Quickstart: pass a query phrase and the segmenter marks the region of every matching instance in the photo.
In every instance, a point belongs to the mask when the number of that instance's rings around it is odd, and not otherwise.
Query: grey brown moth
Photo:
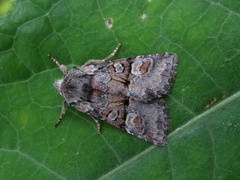
[[[82,66],[74,66],[71,70],[67,70],[66,66],[62,65],[55,59],[49,55],[50,58],[57,64],[65,76],[53,83],[58,91],[63,97],[62,111],[59,119],[56,123],[55,128],[59,125],[65,112],[65,104],[71,105],[81,112],[85,112],[91,116],[96,123],[100,134],[100,124],[98,118],[137,137],[154,144],[163,145],[167,143],[166,136],[169,129],[170,122],[170,118],[167,105],[161,97],[169,92],[169,91],[176,73],[178,59],[176,54],[166,52],[157,54],[143,55],[130,58],[126,58],[110,61],[117,51],[120,45],[108,56],[102,60],[90,60]]]

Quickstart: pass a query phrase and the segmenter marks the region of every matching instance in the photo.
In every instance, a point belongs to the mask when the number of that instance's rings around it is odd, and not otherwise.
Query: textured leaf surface
[[[109,178],[122,179],[240,179],[240,145],[239,141],[240,127],[240,116],[239,112],[240,92],[240,1],[208,0],[191,1],[187,0],[171,1],[138,0],[132,1],[105,1],[101,0],[77,1],[73,0],[67,1],[45,1],[41,0],[35,1],[18,0],[13,2],[12,10],[0,16],[0,159],[1,163],[0,174],[0,179],[105,179]],[[102,59],[111,53],[118,43],[123,44],[115,59],[143,54],[148,54],[168,51],[177,53],[179,58],[178,74],[170,94],[164,98],[170,107],[172,121],[169,136],[169,144],[164,147],[153,146],[122,131],[102,122],[102,134],[98,135],[95,123],[90,117],[69,107],[63,122],[56,130],[53,125],[60,115],[62,98],[57,93],[52,84],[57,79],[62,76],[61,72],[47,57],[48,52],[62,63],[70,66],[74,64],[81,65],[89,59]]]

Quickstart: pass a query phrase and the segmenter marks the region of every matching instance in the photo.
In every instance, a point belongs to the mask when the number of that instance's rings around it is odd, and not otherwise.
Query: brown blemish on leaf
[[[141,16],[142,21],[143,20],[147,18],[147,14],[146,13],[142,13]]]
[[[207,108],[213,104],[217,99],[214,97],[210,99],[206,102],[204,107]]]
[[[108,18],[105,23],[107,27],[107,28],[111,29],[113,26],[113,19],[112,18]]]
[[[223,93],[222,91],[221,98],[225,99],[224,98],[227,96],[227,92],[225,90]]]

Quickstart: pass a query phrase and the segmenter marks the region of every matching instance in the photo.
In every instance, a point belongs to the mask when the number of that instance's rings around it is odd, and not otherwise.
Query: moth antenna
[[[66,75],[68,73],[67,68],[66,66],[61,64],[53,57],[49,54],[48,53],[48,57],[57,65],[64,75]]]
[[[118,44],[118,45],[110,55],[103,59],[105,61],[109,60],[116,54],[118,50],[121,45],[122,44]]]

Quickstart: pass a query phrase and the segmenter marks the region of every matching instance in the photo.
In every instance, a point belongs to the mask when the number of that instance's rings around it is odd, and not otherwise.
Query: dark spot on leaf
[[[108,18],[105,23],[108,28],[111,29],[113,26],[113,19],[112,18]]]

